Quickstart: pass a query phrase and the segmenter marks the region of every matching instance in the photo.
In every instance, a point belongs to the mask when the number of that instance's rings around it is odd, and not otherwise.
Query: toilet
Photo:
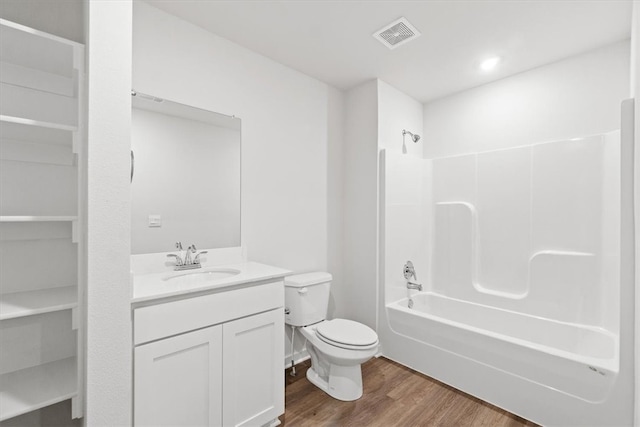
[[[290,276],[285,279],[285,323],[299,330],[307,341],[307,350],[311,357],[312,365],[307,371],[307,377],[311,383],[338,400],[351,401],[359,399],[363,394],[361,364],[373,357],[378,351],[379,344],[376,332],[364,324],[344,319],[326,320],[332,274],[324,272],[315,272]]]

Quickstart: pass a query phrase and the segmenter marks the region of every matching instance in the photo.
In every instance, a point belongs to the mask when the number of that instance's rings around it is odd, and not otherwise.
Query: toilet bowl
[[[363,393],[363,388],[361,370],[361,364],[369,360],[377,353],[379,345],[376,333],[365,325],[345,319],[335,319],[300,328],[302,335],[307,339],[307,348],[312,360],[312,367],[307,370],[307,377],[309,381],[336,399],[344,401],[351,401],[359,399]],[[349,339],[354,337],[342,335],[339,340],[327,333],[326,329],[344,334],[348,332],[353,333],[358,333],[358,339]]]
[[[341,319],[326,320],[330,286],[332,276],[324,271],[290,276],[285,279],[285,323],[299,330],[306,341],[306,347],[313,363],[306,373],[309,381],[336,399],[346,401],[356,400],[362,396],[363,391],[361,371],[361,365],[378,353],[379,344],[376,332],[367,326],[351,320]]]

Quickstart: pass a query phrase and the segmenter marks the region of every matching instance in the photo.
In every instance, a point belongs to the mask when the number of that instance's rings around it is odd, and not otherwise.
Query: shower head
[[[403,137],[405,134],[409,134],[411,137],[414,143],[417,143],[420,139],[421,138],[420,135],[412,133],[413,132],[408,131],[403,129]]]

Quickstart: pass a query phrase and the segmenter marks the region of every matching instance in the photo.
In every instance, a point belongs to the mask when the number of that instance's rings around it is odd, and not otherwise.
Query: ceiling
[[[258,53],[343,90],[377,77],[422,102],[426,102],[630,37],[632,2],[611,0],[593,1],[570,0],[380,1],[319,1],[299,0],[277,1],[149,0],[150,4]],[[402,16],[406,17],[423,35],[392,51],[372,37],[373,33]],[[504,59],[494,72],[481,72],[478,67],[482,59],[497,54]]]

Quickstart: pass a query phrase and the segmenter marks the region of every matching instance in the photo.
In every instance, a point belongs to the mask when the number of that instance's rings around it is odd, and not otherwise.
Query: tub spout
[[[422,284],[415,283],[410,281],[407,281],[407,287],[408,289],[412,289],[420,291],[423,289]]]

